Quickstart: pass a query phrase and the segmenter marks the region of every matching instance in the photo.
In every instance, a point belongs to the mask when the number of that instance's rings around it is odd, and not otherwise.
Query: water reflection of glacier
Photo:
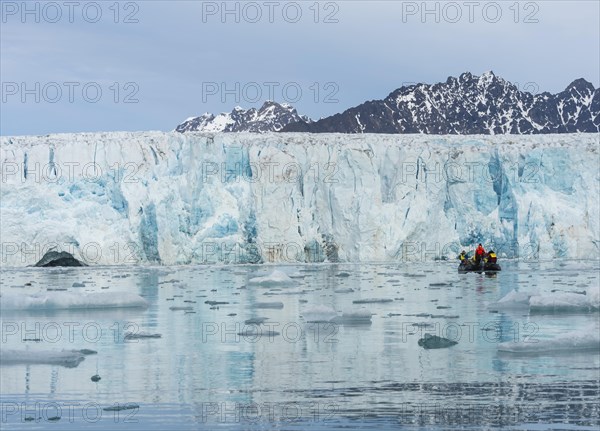
[[[581,428],[600,425],[599,396],[600,351],[595,350],[523,355],[498,351],[499,343],[547,343],[581,327],[598,330],[599,313],[530,314],[527,309],[490,311],[490,306],[512,290],[544,296],[561,291],[580,291],[599,285],[598,262],[503,262],[504,270],[495,279],[476,274],[457,275],[454,263],[439,263],[420,271],[406,264],[293,266],[281,267],[294,281],[283,286],[249,284],[250,279],[270,273],[268,268],[256,266],[205,267],[119,268],[98,267],[65,271],[32,269],[2,270],[2,293],[35,293],[51,286],[76,291],[139,293],[149,302],[148,309],[69,311],[23,311],[2,313],[2,349],[34,351],[85,349],[97,350],[72,369],[58,365],[4,363],[0,369],[2,406],[18,406],[17,413],[5,415],[13,430],[29,427],[20,410],[23,402],[30,411],[35,402],[88,403],[102,408],[129,402],[139,406],[135,423],[115,422],[111,428],[136,429],[195,429],[216,426],[251,429],[271,426],[277,429],[396,428],[400,425],[426,429],[447,429],[451,427],[503,427],[533,423],[559,423]],[[355,311],[372,314],[369,324],[309,323],[302,317]],[[425,332],[457,339],[459,344],[448,349],[424,350],[416,342]],[[124,340],[126,332],[146,332],[163,336],[155,339]],[[257,336],[242,335],[248,320],[254,328],[275,331]],[[284,308],[255,308],[260,302],[281,302]],[[104,411],[103,419],[88,426],[101,428],[111,411]],[[191,307],[189,311],[171,311],[173,305]],[[102,377],[97,384],[89,380],[95,373]],[[392,300],[355,304],[365,299]],[[41,420],[42,427],[57,426],[52,422]],[[86,287],[71,287],[78,282]]]

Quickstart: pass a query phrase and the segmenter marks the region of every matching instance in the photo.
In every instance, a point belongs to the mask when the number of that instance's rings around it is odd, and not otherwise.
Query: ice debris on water
[[[281,302],[257,302],[253,304],[253,308],[262,309],[280,309],[284,307],[284,304]]]
[[[163,335],[157,333],[141,332],[126,332],[124,336],[125,341],[126,340],[147,339],[152,339],[161,338],[162,336]]]
[[[45,293],[30,294],[14,293],[2,293],[0,300],[0,309],[4,311],[11,310],[33,310],[92,309],[115,308],[145,308],[149,305],[145,299],[138,295],[130,292],[49,292]]]
[[[424,334],[424,337],[418,340],[418,345],[426,349],[434,349],[445,348],[453,346],[459,343],[458,342],[442,337],[435,335],[428,334]]]
[[[288,276],[285,272],[278,270],[274,270],[272,273],[266,276],[250,278],[249,284],[268,285],[289,285],[295,283],[293,279]]]
[[[393,302],[393,299],[385,298],[367,298],[363,299],[360,299],[351,301],[355,304],[365,304],[382,303],[386,303]]]

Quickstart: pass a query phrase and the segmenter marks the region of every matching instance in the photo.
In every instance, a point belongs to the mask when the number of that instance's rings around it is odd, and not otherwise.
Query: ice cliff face
[[[2,166],[1,211],[2,265],[21,266],[34,263],[49,249],[65,250],[89,264],[177,264],[206,263],[433,260],[446,257],[454,259],[458,251],[481,242],[496,249],[500,256],[531,258],[599,258],[600,212],[599,136],[591,134],[528,136],[320,135],[269,133],[210,134],[145,132],[137,133],[71,134],[30,137],[2,137],[0,151]]]

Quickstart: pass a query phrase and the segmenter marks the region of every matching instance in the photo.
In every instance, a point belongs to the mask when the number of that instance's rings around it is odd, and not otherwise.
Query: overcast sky
[[[256,107],[269,98],[295,105],[301,113],[317,119],[370,100],[382,98],[403,84],[415,82],[435,83],[467,71],[477,75],[489,70],[531,92],[560,92],[574,79],[583,77],[598,87],[600,79],[600,1],[516,1],[429,2],[423,11],[422,2],[382,1],[289,2],[283,1],[228,2],[224,11],[223,2],[181,1],[147,1],[121,2],[115,8],[115,1],[31,2],[1,0],[2,15],[0,35],[2,96],[0,128],[1,135],[24,135],[63,132],[135,130],[171,130],[186,118],[208,112],[230,111],[234,106]]]

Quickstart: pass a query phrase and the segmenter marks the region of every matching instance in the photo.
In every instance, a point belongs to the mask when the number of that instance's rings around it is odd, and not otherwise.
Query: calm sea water
[[[137,292],[151,304],[148,309],[113,309],[81,311],[7,312],[2,313],[2,349],[36,350],[87,349],[98,351],[74,367],[39,364],[4,364],[0,367],[1,429],[125,429],[129,430],[206,429],[297,430],[304,429],[597,429],[600,424],[600,356],[598,350],[522,355],[498,352],[498,342],[532,343],[598,324],[599,313],[530,315],[527,310],[492,313],[487,306],[514,289],[525,292],[580,291],[599,283],[598,261],[502,262],[503,270],[493,278],[482,274],[457,274],[455,263],[291,266],[110,267],[59,269],[2,269],[2,292],[32,293],[54,289],[107,292],[124,291]],[[309,323],[305,317],[325,306],[340,312],[367,310],[373,314],[371,322],[339,323]],[[289,286],[258,286],[249,284],[250,278],[264,275],[276,268],[286,271],[295,282]],[[426,332],[458,341],[450,348],[426,350],[417,343]],[[160,334],[161,338],[125,339],[127,333]],[[260,325],[245,324],[248,319],[269,318]],[[355,303],[364,299],[388,302]],[[190,307],[173,311],[170,307]]]

